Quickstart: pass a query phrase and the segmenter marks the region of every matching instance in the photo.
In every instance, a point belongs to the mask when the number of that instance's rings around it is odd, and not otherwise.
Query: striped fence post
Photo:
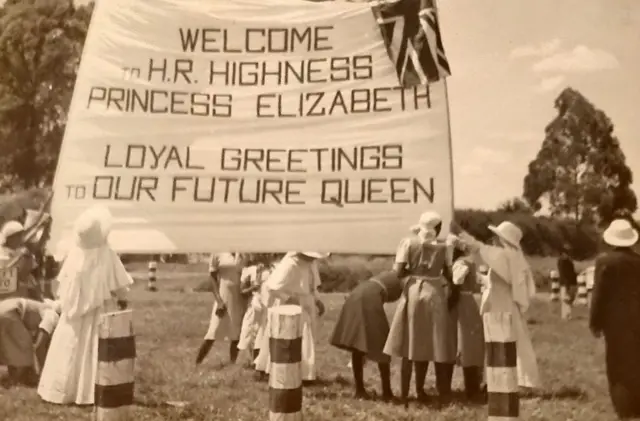
[[[586,275],[584,272],[579,275],[577,280],[578,284],[576,299],[576,305],[585,306],[588,304],[588,294],[586,280]]]
[[[560,286],[558,273],[555,271],[551,271],[550,275],[551,283],[551,288],[550,301],[553,302],[558,302],[560,299]]]
[[[562,286],[560,291],[561,293],[561,317],[563,320],[567,320],[571,318],[573,301],[568,289],[566,286]]]
[[[270,329],[269,334],[270,357],[269,396],[269,421],[299,421],[303,420],[302,411],[302,374],[301,370],[302,352],[302,310],[300,306],[294,305],[284,305],[270,308],[268,313]]]
[[[150,291],[157,291],[156,281],[157,279],[157,261],[155,260],[150,260],[148,263],[148,284],[147,289]]]
[[[490,312],[483,315],[483,319],[486,353],[486,378],[488,397],[488,421],[510,421],[519,419],[519,403],[517,369],[517,358],[515,334],[511,313]]]
[[[136,353],[135,340],[133,332],[133,314],[130,310],[102,314],[99,330],[97,377],[95,387],[95,407],[96,421],[123,421],[131,419],[129,411],[134,399],[134,368]]]

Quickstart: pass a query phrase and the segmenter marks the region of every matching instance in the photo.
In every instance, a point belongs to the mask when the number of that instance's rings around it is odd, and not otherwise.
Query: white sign
[[[52,245],[67,234],[78,214],[92,204],[107,205],[116,219],[110,242],[118,252],[150,252],[267,251],[310,250],[353,253],[392,253],[422,212],[430,209],[440,212],[447,227],[452,213],[452,185],[447,102],[443,83],[402,89],[371,8],[365,3],[235,0],[209,2],[200,0],[111,0],[98,2],[84,48],[56,176],[52,206]]]

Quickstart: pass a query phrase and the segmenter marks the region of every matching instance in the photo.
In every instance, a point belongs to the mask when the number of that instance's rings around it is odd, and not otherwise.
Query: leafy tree
[[[0,172],[3,176],[0,180],[0,190],[48,185],[52,182],[80,57],[94,4],[76,7],[72,0],[8,0],[0,9]]]
[[[516,197],[506,201],[500,205],[499,205],[497,210],[506,213],[522,213],[533,214],[534,210],[525,200],[519,197]]]
[[[545,138],[535,159],[529,163],[528,173],[524,179],[524,198],[535,208],[540,208],[542,198],[547,200],[552,216],[567,217],[586,223],[607,223],[615,213],[623,210],[633,213],[637,208],[637,199],[630,187],[633,181],[632,172],[626,164],[625,156],[618,140],[613,133],[614,129],[613,124],[603,111],[596,108],[579,92],[571,88],[566,88],[554,102],[558,115],[545,127]]]

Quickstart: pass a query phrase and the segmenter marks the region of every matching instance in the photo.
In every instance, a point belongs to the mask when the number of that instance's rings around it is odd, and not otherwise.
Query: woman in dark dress
[[[632,248],[637,244],[639,237],[638,231],[627,220],[617,219],[612,222],[603,235],[604,241],[614,249],[603,254],[596,259],[594,285],[590,315],[590,329],[596,337],[604,336],[606,351],[606,368],[610,395],[614,409],[619,419],[640,419],[640,280],[637,275],[640,271],[640,256]]]
[[[381,379],[383,400],[389,400],[394,399],[390,383],[390,357],[382,352],[389,332],[389,324],[384,308],[384,304],[398,300],[402,293],[402,282],[395,272],[389,271],[359,283],[346,299],[333,332],[331,344],[352,354],[352,367],[356,389],[355,393],[357,398],[369,399],[370,397],[364,386],[363,373],[365,358],[378,363]]]

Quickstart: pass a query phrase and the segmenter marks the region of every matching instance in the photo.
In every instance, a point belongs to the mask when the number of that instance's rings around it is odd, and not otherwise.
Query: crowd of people
[[[522,230],[509,221],[487,228],[495,235],[487,245],[454,224],[445,240],[441,238],[443,220],[436,212],[425,212],[397,247],[393,268],[358,283],[345,300],[330,339],[331,345],[350,353],[356,398],[373,398],[364,383],[363,370],[366,360],[378,363],[382,400],[397,401],[391,386],[391,359],[400,359],[400,401],[407,403],[412,376],[418,400],[426,403],[432,399],[425,391],[425,379],[430,363],[434,366],[438,402],[450,400],[452,377],[456,365],[461,366],[468,399],[486,400],[486,384],[483,388],[484,342],[482,314],[489,312],[511,312],[517,348],[518,386],[535,389],[542,387],[536,356],[524,316],[537,292],[532,273],[521,248]],[[93,404],[97,365],[98,322],[103,313],[128,307],[128,291],[133,282],[117,254],[109,246],[108,238],[112,221],[108,209],[95,207],[84,212],[74,224],[74,237],[64,255],[57,277],[59,286],[53,301],[36,294],[32,263],[23,225],[17,221],[6,222],[0,231],[0,260],[3,270],[0,310],[0,364],[9,367],[4,386],[20,383],[36,386],[42,400],[56,404]],[[214,302],[210,323],[194,362],[200,365],[216,341],[229,340],[229,359],[235,363],[240,352],[247,352],[259,379],[266,379],[270,370],[268,309],[283,304],[298,304],[302,309],[303,320],[301,373],[303,381],[315,381],[319,319],[326,310],[318,294],[320,279],[318,262],[330,254],[315,252],[289,252],[280,259],[259,259],[254,255],[231,252],[212,254],[209,266]],[[640,268],[640,256],[632,249],[638,242],[638,231],[627,220],[614,220],[604,234],[604,241],[613,248],[597,259],[589,326],[596,337],[605,337],[607,374],[613,406],[621,419],[640,415],[640,367],[637,356],[640,351],[640,285],[635,277]],[[389,323],[384,304],[398,302]],[[479,284],[483,293],[479,306],[474,297]]]

